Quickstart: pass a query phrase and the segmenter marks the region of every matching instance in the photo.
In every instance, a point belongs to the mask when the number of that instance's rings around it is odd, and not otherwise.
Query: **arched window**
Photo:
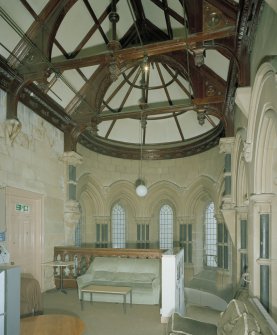
[[[205,253],[204,258],[205,265],[209,267],[217,267],[217,223],[216,219],[214,215],[214,203],[210,203],[206,208],[205,212],[204,225],[205,232],[204,249]]]
[[[173,247],[173,224],[174,220],[173,209],[168,205],[166,204],[161,207],[160,212],[159,218],[160,234],[159,239],[160,245],[160,249],[172,249]]]
[[[124,248],[126,245],[125,216],[125,211],[123,207],[119,204],[117,204],[113,206],[112,211],[112,247],[115,248]]]

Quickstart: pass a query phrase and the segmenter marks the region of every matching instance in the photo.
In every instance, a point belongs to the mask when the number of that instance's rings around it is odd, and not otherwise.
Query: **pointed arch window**
[[[211,267],[217,267],[217,223],[216,219],[214,215],[214,203],[210,203],[206,208],[205,212],[204,225],[205,232],[204,249],[205,254],[204,257],[204,261],[206,266]]]
[[[166,204],[162,206],[160,210],[159,221],[160,232],[159,236],[160,244],[160,249],[172,249],[173,247],[173,229],[174,215],[172,207],[167,204]]]
[[[118,203],[113,206],[112,211],[112,247],[115,248],[125,248],[126,244],[126,218],[125,209]]]

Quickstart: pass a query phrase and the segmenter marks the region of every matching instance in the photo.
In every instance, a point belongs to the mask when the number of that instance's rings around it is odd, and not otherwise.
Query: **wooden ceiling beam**
[[[216,105],[220,105],[224,102],[224,98],[220,96],[216,97],[210,97],[199,99],[195,99],[191,101],[188,99],[186,103],[176,105],[166,106],[151,108],[146,107],[142,109],[140,109],[129,111],[123,111],[118,113],[104,112],[97,116],[97,120],[101,122],[109,120],[131,118],[141,118],[141,116],[161,115],[172,114],[172,113],[176,114],[193,110],[197,111],[205,109],[210,104]]]
[[[109,63],[115,57],[119,62],[123,63],[127,61],[133,61],[142,58],[147,54],[149,57],[192,48],[192,47],[198,43],[220,39],[236,35],[235,25],[214,32],[203,32],[191,35],[186,39],[179,39],[150,44],[140,47],[135,47],[117,50],[114,53],[108,52],[77,59],[72,59],[60,62],[52,62],[51,65],[57,71],[62,71],[84,67]]]

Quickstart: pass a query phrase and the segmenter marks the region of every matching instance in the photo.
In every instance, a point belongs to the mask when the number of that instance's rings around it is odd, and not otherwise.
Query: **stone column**
[[[222,201],[221,211],[228,229],[230,236],[235,245],[236,221],[236,217],[234,199],[233,201],[234,196],[232,176],[232,159],[234,147],[235,137],[230,137],[228,138],[222,138],[220,141],[220,153],[225,153],[224,180],[224,192],[223,196]]]
[[[267,310],[269,310],[270,304],[270,292],[272,283],[270,279],[270,274],[272,265],[271,252],[272,245],[270,245],[271,215],[273,194],[260,194],[256,195],[252,195],[250,198],[251,222],[249,222],[249,234],[248,239],[249,253],[252,252],[249,256],[249,261],[251,258],[251,262],[249,265],[251,295],[252,294],[260,297],[261,302]]]
[[[220,153],[224,153],[225,155],[224,176],[224,181],[225,185],[223,198],[223,202],[227,203],[231,203],[232,201],[232,161],[233,151],[235,139],[234,137],[227,137],[229,138],[224,138],[220,139]]]
[[[75,231],[80,219],[81,214],[80,209],[79,203],[76,199],[76,166],[82,163],[82,157],[74,151],[68,151],[70,152],[65,152],[62,158],[65,164],[66,176],[65,181],[66,179],[66,197],[64,209],[64,215],[65,237],[65,245],[75,245]]]
[[[195,220],[193,216],[178,216],[177,219],[177,223],[178,231],[175,240],[179,242],[180,248],[184,248],[184,268],[185,266],[184,276],[185,284],[187,285],[193,279],[194,275],[194,264],[195,260],[198,256],[196,250],[196,235],[194,222]],[[202,255],[201,262],[203,258],[203,251],[201,251],[201,257]]]
[[[262,259],[263,263],[260,263],[260,298],[261,302],[268,312],[269,310],[269,290],[270,280],[269,276],[270,268],[270,262],[268,262],[270,257],[269,254],[269,228],[270,224],[269,217],[269,213],[261,213],[260,216],[260,262]]]
[[[247,276],[248,271],[248,206],[242,206],[240,207],[236,207],[237,217],[237,238],[236,240],[237,244],[237,248],[235,249],[237,256],[233,263],[234,267],[236,270],[237,275],[234,281],[240,283],[243,287],[248,286],[248,274]]]

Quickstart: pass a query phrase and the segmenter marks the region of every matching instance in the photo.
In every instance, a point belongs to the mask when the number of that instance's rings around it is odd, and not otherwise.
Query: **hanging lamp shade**
[[[138,179],[136,183],[136,193],[139,197],[143,197],[147,195],[148,191],[148,190],[143,180],[142,179]]]

